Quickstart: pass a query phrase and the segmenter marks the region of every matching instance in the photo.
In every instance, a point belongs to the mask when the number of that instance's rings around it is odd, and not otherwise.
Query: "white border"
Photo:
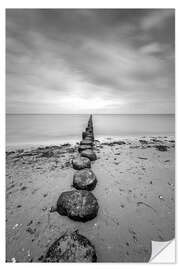
[[[11,1],[8,0],[0,2],[0,28],[1,40],[0,44],[1,62],[0,75],[1,73],[0,81],[1,85],[0,96],[0,149],[0,175],[1,173],[0,182],[0,196],[1,200],[0,207],[1,211],[0,228],[0,259],[1,267],[6,268],[14,267],[19,270],[19,268],[24,268],[24,264],[14,264],[4,263],[5,257],[5,183],[5,154],[4,156],[5,148],[5,8],[176,8],[176,48],[179,48],[179,27],[180,23],[178,18],[179,16],[179,8],[178,1],[162,1],[154,0],[148,1],[130,0],[122,1],[118,0],[104,1],[97,0],[85,1],[80,0],[64,1],[53,0],[51,1],[42,0],[20,1]],[[122,267],[126,269],[132,267],[137,269],[143,267],[156,267],[165,269],[170,267],[177,267],[178,264],[165,264],[160,265],[150,264],[138,264],[130,263],[132,264],[123,263],[125,264],[113,263],[101,263],[97,264],[60,264],[53,264],[54,267],[59,269],[59,267],[68,268],[74,267],[78,269],[82,267],[90,267],[103,269],[116,268]],[[179,115],[179,104],[180,98],[178,92],[178,80],[176,86],[176,141],[177,139],[176,148],[176,164],[178,164],[179,143],[178,140],[180,134],[177,119]],[[48,264],[25,264],[26,268],[36,267],[44,269],[52,266]],[[178,201],[178,196],[176,196],[176,227],[178,230],[179,218],[177,209],[179,204]],[[178,181],[180,181],[178,168],[176,168],[176,194],[179,187]],[[176,240],[178,243],[180,233],[176,232]],[[178,50],[176,53],[176,62],[178,59]],[[176,65],[176,70],[178,70],[177,63]],[[177,263],[179,260],[177,255]],[[178,253],[176,249],[176,256]],[[168,255],[166,253],[166,260]]]

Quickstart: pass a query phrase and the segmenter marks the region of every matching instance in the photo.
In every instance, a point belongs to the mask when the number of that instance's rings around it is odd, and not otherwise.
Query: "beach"
[[[171,242],[175,242],[175,160],[176,147],[175,68],[175,8],[167,8],[106,8],[97,6],[93,8],[15,8],[6,8],[5,25],[5,66],[6,79],[5,90],[2,97],[2,130],[2,144],[4,148],[6,168],[5,175],[6,238],[6,262],[15,263],[69,263],[73,262],[112,263],[150,263],[157,259],[159,253]],[[158,260],[167,263],[175,262],[175,248],[171,248],[173,255]]]
[[[56,205],[57,200],[61,192],[74,189],[72,183],[74,171],[72,167],[72,159],[78,155],[78,140],[74,143],[70,143],[50,145],[21,147],[8,147],[6,153],[6,262],[41,262],[50,245],[67,230],[78,230],[83,235],[88,238],[95,247],[97,256],[97,262],[148,262],[151,256],[151,241],[167,241],[173,239],[175,234],[175,142],[174,135],[140,136],[110,137],[106,136],[100,139],[95,136],[94,150],[98,159],[92,163],[92,169],[98,180],[96,188],[92,192],[99,202],[99,211],[97,217],[85,223],[74,221],[65,216],[61,216],[56,212],[50,213],[51,207]]]

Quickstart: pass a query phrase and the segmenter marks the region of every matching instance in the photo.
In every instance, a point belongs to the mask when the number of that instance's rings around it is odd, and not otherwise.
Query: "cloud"
[[[7,82],[6,87],[7,113],[85,113],[91,111],[95,113],[167,113],[174,112],[174,52],[173,43],[174,37],[169,38],[169,31],[174,28],[173,24],[169,25],[169,20],[173,21],[174,15],[173,10],[116,10],[8,10],[6,18],[7,24],[6,38],[7,58]]]
[[[162,10],[158,10],[152,11],[152,13],[147,16],[144,17],[141,22],[141,27],[146,30],[149,30],[155,28],[162,28],[166,22],[167,19],[172,18],[174,14],[174,10],[172,9],[166,9]]]

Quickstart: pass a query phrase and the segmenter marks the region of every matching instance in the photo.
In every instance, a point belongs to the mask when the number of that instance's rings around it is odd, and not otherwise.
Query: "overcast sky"
[[[6,55],[7,59],[6,106],[7,113],[174,113],[174,10],[163,9],[159,10],[117,10],[64,10],[60,9],[54,10],[20,10],[16,9],[6,11]]]

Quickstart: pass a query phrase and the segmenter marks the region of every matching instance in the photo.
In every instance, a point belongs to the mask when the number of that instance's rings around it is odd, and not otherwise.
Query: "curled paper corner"
[[[152,252],[151,257],[149,261],[151,263],[175,263],[175,239],[168,241],[164,242],[154,241],[152,241]]]

